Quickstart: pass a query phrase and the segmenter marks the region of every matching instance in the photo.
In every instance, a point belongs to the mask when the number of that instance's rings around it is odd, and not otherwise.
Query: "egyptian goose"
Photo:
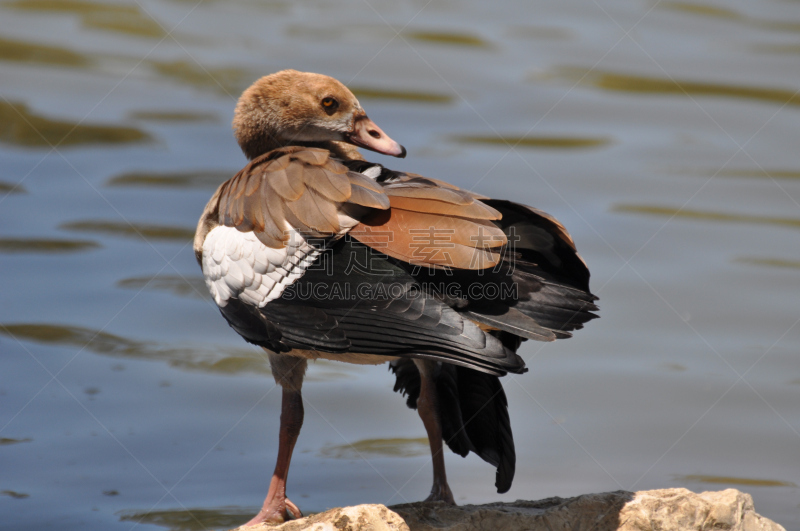
[[[523,340],[551,341],[566,337],[594,317],[596,297],[589,292],[589,272],[563,225],[542,211],[509,201],[491,199],[421,175],[394,171],[362,159],[357,147],[401,158],[407,151],[369,120],[355,96],[339,81],[323,75],[286,70],[259,79],[239,98],[233,122],[234,135],[250,163],[215,191],[198,224],[193,248],[209,289],[225,320],[247,341],[266,350],[275,380],[283,388],[277,463],[262,510],[247,525],[301,517],[301,512],[284,494],[291,456],[303,421],[301,388],[308,361],[318,358],[368,364],[388,362],[397,379],[394,389],[408,395],[407,406],[417,409],[427,432],[433,460],[433,487],[427,499],[455,503],[444,472],[443,441],[461,457],[472,451],[497,468],[496,487],[501,494],[510,488],[515,468],[515,453],[505,394],[498,377],[528,370],[516,351]]]

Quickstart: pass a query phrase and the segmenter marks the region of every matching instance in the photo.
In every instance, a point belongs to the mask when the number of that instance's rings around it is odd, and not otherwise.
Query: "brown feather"
[[[331,201],[342,202],[346,201],[350,197],[351,191],[350,182],[346,174],[337,174],[324,168],[316,166],[306,166],[304,169],[305,173],[304,180],[307,185]]]
[[[445,188],[435,187],[425,183],[407,182],[409,183],[394,183],[386,185],[384,188],[387,195],[399,197],[428,199],[440,201],[458,205],[467,205],[473,203],[475,200],[460,190],[452,190]]]
[[[261,178],[263,182],[270,183],[275,192],[285,199],[291,201],[297,200],[302,195],[305,190],[304,181],[290,180],[286,172],[286,168],[281,168],[272,172],[265,170]]]
[[[292,155],[293,159],[302,161],[309,165],[320,166],[324,164],[328,161],[330,153],[328,150],[313,148],[304,148],[306,149],[299,150]]]
[[[313,232],[326,234],[336,234],[339,230],[338,215],[336,206],[332,203],[319,196],[314,190],[307,190],[297,201],[286,203],[286,205],[298,221],[304,225],[304,228]]]
[[[465,269],[483,269],[497,264],[501,257],[499,253],[484,249],[488,247],[500,247],[507,242],[503,231],[485,221],[408,211],[393,207],[391,211],[375,214],[357,226],[349,233],[356,239],[390,256],[418,265],[448,266]]]
[[[264,170],[267,172],[273,172],[284,169],[287,167],[291,160],[290,156],[287,154],[273,159],[265,166]]]
[[[498,219],[496,210],[478,201],[465,205],[455,205],[451,203],[436,200],[417,198],[402,197],[390,195],[390,199],[392,208],[398,208],[411,211],[431,213],[486,220],[494,220]]]
[[[262,198],[261,209],[266,213],[265,220],[265,232],[268,232],[272,238],[282,243],[276,247],[283,247],[283,243],[288,239],[285,202],[277,193],[268,193]]]
[[[351,182],[351,194],[348,202],[351,203],[375,209],[384,210],[390,208],[390,203],[389,199],[386,195],[361,186]]]
[[[362,174],[357,172],[348,172],[347,175],[351,183],[373,191],[380,194],[385,194],[385,188],[374,180],[369,178]]]

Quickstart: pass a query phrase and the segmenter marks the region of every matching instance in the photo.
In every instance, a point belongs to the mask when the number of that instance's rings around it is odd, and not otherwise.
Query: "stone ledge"
[[[448,506],[440,502],[432,503],[421,502],[394,506],[390,508],[380,505],[362,505],[331,510],[277,526],[264,525],[237,529],[243,531],[297,531],[307,529],[313,531],[468,531],[475,530],[520,531],[551,531],[559,528],[577,531],[785,531],[782,526],[757,514],[750,495],[734,489],[696,494],[686,489],[679,488],[635,492],[618,491],[596,494],[588,494],[566,499],[554,497],[538,501],[519,501],[508,503],[493,503],[482,505]]]

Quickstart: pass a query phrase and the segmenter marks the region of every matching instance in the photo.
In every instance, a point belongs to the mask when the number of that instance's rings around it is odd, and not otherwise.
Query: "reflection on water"
[[[249,520],[259,509],[244,509],[237,507],[222,507],[218,509],[192,509],[153,511],[125,511],[118,513],[120,521],[154,525],[166,528],[172,531],[206,531],[210,529],[229,529],[237,527]]]
[[[428,43],[473,47],[489,47],[489,43],[476,35],[465,33],[459,33],[424,31],[410,31],[403,33],[403,36],[410,39]]]
[[[761,224],[794,227],[800,227],[800,218],[776,217],[723,213],[680,208],[640,205],[615,205],[612,210],[617,212],[641,214],[710,221]]]
[[[747,24],[755,28],[792,32],[796,32],[800,31],[800,24],[792,22],[767,20],[750,17],[730,9],[710,5],[675,1],[677,2],[660,2],[658,7],[686,13],[693,15],[697,15],[711,17],[723,20],[729,20]]]
[[[764,479],[743,478],[722,476],[706,475],[685,475],[676,477],[677,480],[684,481],[717,484],[725,484],[735,486],[779,487],[798,487],[795,483],[784,481]]]
[[[306,40],[310,40],[330,43],[336,40],[340,40],[349,36],[370,37],[381,37],[392,34],[389,29],[381,26],[366,26],[351,24],[340,24],[332,25],[320,24],[316,25],[302,24],[290,24],[284,29],[286,36]]]
[[[673,1],[666,1],[658,3],[660,8],[669,9],[697,15],[708,16],[724,19],[738,20],[744,18],[738,13],[730,9],[705,4]]]
[[[774,258],[743,257],[740,257],[735,259],[736,262],[752,265],[772,267],[779,268],[800,269],[800,261]]]
[[[89,144],[116,144],[145,141],[150,139],[148,134],[136,128],[121,126],[99,125],[86,125],[82,123],[52,120],[42,116],[32,113],[24,103],[10,103],[6,101],[0,101],[0,142],[29,147],[67,146]]]
[[[217,120],[217,116],[211,113],[189,112],[148,111],[134,111],[128,114],[129,118],[136,120],[163,122],[212,122]]]
[[[677,372],[684,372],[688,369],[685,365],[677,363],[671,362],[666,362],[668,363],[663,363],[659,365],[662,368],[670,371]]]
[[[0,495],[7,496],[16,499],[24,499],[29,497],[30,495],[28,494],[15,491],[11,490],[2,490],[1,492],[0,490]]]
[[[757,53],[778,54],[791,54],[793,55],[800,54],[800,44],[755,44],[748,48]]]
[[[78,326],[32,323],[20,323],[6,324],[0,323],[0,334],[22,341],[84,349],[99,355],[114,357],[167,362],[170,366],[175,368],[224,375],[251,374],[270,375],[271,371],[266,353],[261,348],[216,348],[204,346],[180,347],[130,339],[98,330]],[[352,378],[352,372],[346,364],[321,359],[310,362],[305,381],[330,381]],[[203,292],[207,291],[203,284]]]
[[[205,300],[209,298],[208,290],[202,277],[191,277],[187,278],[179,276],[160,275],[153,277],[139,277],[122,279],[117,282],[117,286],[121,288],[140,290],[144,289],[158,291],[164,291],[178,296],[198,298]]]
[[[360,459],[366,456],[387,457],[407,457],[424,456],[430,454],[430,446],[427,438],[404,438],[370,439],[356,441],[350,444],[325,446],[320,449],[319,456],[340,459]]]
[[[115,355],[127,355],[141,352],[143,344],[97,330],[79,327],[42,324],[3,324],[0,328],[0,334],[11,336],[19,340],[26,340],[49,344],[65,345],[82,348],[86,348],[97,353]]]
[[[26,189],[20,184],[13,184],[0,181],[0,194],[23,193],[27,193]]]
[[[195,228],[140,223],[122,222],[106,220],[86,220],[64,223],[58,227],[65,230],[96,233],[116,236],[184,242],[193,240]]]
[[[539,27],[523,26],[515,26],[508,31],[509,37],[516,38],[542,39],[545,40],[563,40],[572,38],[575,34],[567,29],[563,28],[549,27],[543,26]]]
[[[62,66],[76,67],[87,66],[91,62],[87,56],[61,48],[5,38],[0,38],[0,60],[28,63],[38,63]]]
[[[80,0],[17,0],[2,4],[6,7],[20,10],[58,13],[66,13],[79,15],[82,23],[86,27],[122,33],[141,37],[160,38],[165,36],[166,32],[158,23],[141,11],[141,9],[133,3],[129,4],[110,4]]]
[[[392,39],[396,35],[392,29],[384,25],[340,24],[333,25],[327,24],[312,25],[308,24],[291,24],[285,31],[288,36],[301,39],[328,42],[356,38],[370,38],[380,40]],[[490,48],[490,43],[475,34],[466,32],[459,32],[419,30],[402,31],[400,38],[435,45],[472,48]]]
[[[663,94],[689,96],[742,98],[784,105],[800,105],[800,93],[793,89],[784,89],[760,86],[745,86],[682,80],[670,78],[661,78],[632,75],[615,72],[607,72],[566,67],[557,70],[556,76],[596,87],[604,90],[648,94]]]
[[[185,188],[194,188],[215,190],[221,184],[235,175],[236,171],[189,171],[174,173],[147,173],[141,172],[127,173],[110,178],[106,184],[110,186],[119,186]]]
[[[236,98],[244,89],[261,76],[240,68],[232,67],[222,68],[204,67],[193,61],[177,60],[179,61],[153,61],[149,63],[159,75],[196,88],[210,90]]]
[[[761,178],[784,179],[800,179],[800,171],[794,170],[759,169],[754,169],[752,170],[724,170],[717,172],[708,172],[705,174],[711,176],[716,175],[726,177],[740,177]]]
[[[37,239],[29,238],[0,238],[0,253],[60,253],[81,252],[102,247],[98,243],[86,240]]]
[[[147,342],[137,341],[100,331],[76,326],[44,324],[0,324],[0,335],[5,335],[21,341],[31,341],[39,343],[72,347],[106,356],[147,360],[164,361],[176,368],[231,375],[244,373],[259,374],[270,374],[269,364],[265,353],[259,349],[237,350],[227,356],[223,352],[201,348],[178,348]]]
[[[451,103],[455,98],[449,94],[415,91],[387,90],[383,89],[354,86],[349,87],[356,97],[360,99],[393,100],[404,101],[418,103]]]
[[[20,439],[10,438],[2,437],[4,438],[0,438],[0,446],[7,445],[9,445],[21,443],[31,442],[33,440],[30,438],[26,438]]]
[[[514,147],[531,148],[562,149],[577,149],[598,147],[606,145],[611,142],[610,138],[598,137],[593,138],[589,137],[578,137],[534,136],[527,135],[523,137],[513,136],[505,136],[501,137],[491,136],[469,135],[452,136],[452,139],[457,142],[467,144],[477,144],[491,146],[502,146],[510,148]]]

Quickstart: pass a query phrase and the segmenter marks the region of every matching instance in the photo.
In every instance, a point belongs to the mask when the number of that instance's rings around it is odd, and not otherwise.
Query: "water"
[[[196,220],[214,188],[245,162],[228,127],[237,95],[255,78],[286,67],[331,74],[354,88],[372,119],[410,152],[406,160],[371,157],[392,167],[437,177],[484,194],[526,202],[554,214],[568,227],[591,268],[602,315],[569,341],[522,346],[531,373],[504,379],[518,451],[517,477],[509,494],[494,493],[494,469],[476,458],[445,457],[458,503],[568,496],[591,492],[678,487],[699,491],[736,487],[753,494],[757,511],[791,529],[800,529],[800,310],[796,288],[800,279],[800,158],[797,147],[800,94],[800,5],[794,0],[703,2],[507,2],[501,7],[480,1],[334,2],[156,0],[134,3],[75,0],[14,0],[0,4],[0,260],[2,275],[0,318],[0,529],[209,529],[230,527],[261,505],[274,461],[280,402],[263,356],[231,332],[206,294],[189,242]],[[305,385],[306,419],[290,472],[289,494],[307,513],[342,504],[406,502],[426,497],[431,475],[421,422],[392,391],[387,368],[316,362]]]

